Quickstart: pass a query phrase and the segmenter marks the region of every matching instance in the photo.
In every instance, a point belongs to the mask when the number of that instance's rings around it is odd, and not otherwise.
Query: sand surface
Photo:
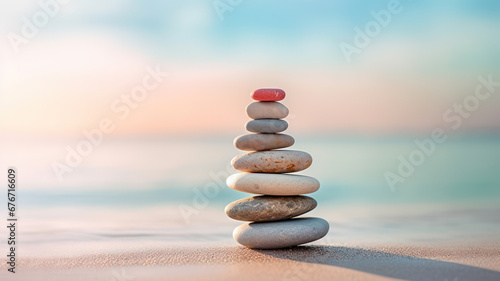
[[[500,245],[491,243],[462,245],[446,244],[440,245],[417,246],[353,247],[321,245],[303,246],[281,250],[252,250],[239,246],[224,246],[201,248],[183,247],[143,251],[54,258],[25,258],[18,263],[18,271],[15,275],[2,273],[2,280],[177,280],[444,280],[500,280]]]
[[[331,229],[326,237],[312,244],[281,250],[251,250],[238,245],[231,237],[232,231],[240,222],[229,220],[219,208],[205,209],[189,223],[185,222],[175,208],[117,209],[84,209],[58,208],[25,210],[20,221],[16,270],[15,274],[8,273],[4,253],[0,258],[0,280],[39,281],[71,281],[76,280],[117,281],[164,280],[316,280],[436,280],[440,281],[487,280],[500,280],[500,209],[495,205],[476,205],[472,206],[439,204],[422,206],[357,206],[326,208],[321,211],[313,211],[317,216],[329,219]],[[0,250],[5,253],[5,245]]]

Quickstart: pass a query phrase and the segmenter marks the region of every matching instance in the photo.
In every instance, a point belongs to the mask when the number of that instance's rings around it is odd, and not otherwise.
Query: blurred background
[[[454,210],[471,209],[490,222],[497,216],[500,196],[500,85],[482,86],[480,93],[492,95],[482,100],[474,98],[482,79],[500,82],[500,1],[231,1],[221,0],[157,1],[2,1],[0,12],[0,156],[2,170],[12,166],[18,169],[20,216],[26,220],[26,239],[35,245],[57,230],[86,239],[104,239],[106,233],[158,233],[179,239],[187,232],[200,239],[199,231],[213,230],[212,240],[230,237],[232,227],[238,224],[224,216],[224,205],[247,196],[224,186],[225,177],[234,172],[229,165],[231,158],[242,153],[232,146],[232,139],[245,133],[244,124],[249,120],[245,112],[253,89],[271,87],[284,89],[288,95],[283,102],[290,110],[288,133],[297,140],[292,149],[308,151],[314,158],[313,166],[302,173],[318,178],[322,184],[321,190],[312,195],[319,203],[317,210],[342,232],[342,222],[353,221],[353,213],[359,214],[356,230],[364,230],[372,213],[381,210],[393,214],[406,210],[423,211],[427,222],[436,208],[461,215]],[[426,140],[440,127],[448,137],[406,177],[397,172],[403,160],[419,153],[415,140]],[[460,220],[447,223],[472,229],[470,211]],[[394,223],[412,221],[406,217],[378,224],[394,228]],[[394,186],[387,179],[388,173],[400,177]],[[381,237],[393,228],[384,230],[369,237]],[[103,121],[109,132],[102,132]]]

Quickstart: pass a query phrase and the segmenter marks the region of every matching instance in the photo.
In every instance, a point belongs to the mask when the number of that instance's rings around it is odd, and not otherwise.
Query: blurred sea
[[[233,201],[250,195],[234,191],[224,186],[225,177],[234,171],[228,165],[231,159],[241,152],[232,147],[231,138],[193,139],[156,139],[106,139],[70,173],[65,174],[62,182],[58,181],[51,168],[52,161],[64,161],[66,145],[75,145],[78,140],[65,142],[20,140],[7,151],[2,152],[4,167],[15,166],[18,171],[18,209],[20,240],[19,255],[24,256],[61,256],[165,247],[212,245],[234,245],[231,235],[232,229],[240,223],[225,217],[224,206]],[[500,138],[452,138],[436,147],[435,153],[416,169],[413,175],[393,191],[387,184],[383,174],[387,171],[395,172],[399,164],[398,156],[406,156],[417,147],[411,139],[310,138],[296,137],[297,142],[293,149],[308,151],[314,158],[313,166],[303,173],[318,178],[322,185],[319,191],[311,195],[318,201],[318,207],[307,215],[323,217],[332,225],[328,236],[319,242],[337,245],[365,245],[385,243],[452,243],[463,241],[498,241],[500,230]]]
[[[79,140],[68,140],[55,142],[50,140],[29,140],[3,141],[9,150],[2,151],[2,163],[4,167],[14,166],[18,169],[20,197],[25,208],[36,208],[54,206],[154,206],[175,205],[181,202],[190,203],[198,190],[203,193],[204,186],[211,185],[210,192],[215,193],[209,204],[222,206],[231,201],[247,195],[227,188],[224,183],[226,177],[235,171],[229,165],[231,159],[242,152],[232,146],[232,137],[201,139],[166,139],[162,138],[140,139],[106,139],[87,156],[82,158],[82,163],[70,172],[63,174],[63,181],[59,183],[51,165],[56,161],[65,164],[66,146],[75,147]],[[383,175],[388,171],[396,174],[401,161],[397,158],[401,156],[407,159],[410,153],[417,148],[413,138],[396,138],[392,139],[370,138],[325,137],[319,138],[297,137],[297,143],[290,149],[307,151],[314,157],[313,165],[307,170],[300,173],[318,178],[322,185],[319,191],[311,195],[322,204],[357,203],[375,203],[394,204],[493,200],[500,198],[500,137],[470,137],[450,138],[444,143],[436,145],[435,153],[425,159],[422,165],[415,167],[415,172],[392,190]]]

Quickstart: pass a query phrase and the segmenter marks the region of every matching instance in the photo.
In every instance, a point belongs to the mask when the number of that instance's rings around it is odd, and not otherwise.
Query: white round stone
[[[328,222],[320,218],[297,218],[287,220],[271,222],[262,222],[248,223],[238,226],[233,232],[234,239],[239,243],[249,248],[262,249],[276,249],[290,247],[315,241],[323,237],[328,233],[329,227]]]
[[[316,179],[312,177],[300,175],[278,174],[254,173],[239,173],[231,175],[227,178],[226,182],[229,187],[235,190],[248,193],[279,196],[290,196],[313,193],[318,190],[320,186],[320,182]]]

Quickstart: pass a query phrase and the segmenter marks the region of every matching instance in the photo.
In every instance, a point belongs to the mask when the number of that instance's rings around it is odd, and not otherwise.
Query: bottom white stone
[[[329,227],[328,222],[320,218],[315,218],[297,218],[280,221],[268,222],[258,222],[242,224],[233,230],[233,236],[236,241],[246,247],[258,249],[273,249],[284,248],[303,244],[315,241],[323,237],[328,233]]]

